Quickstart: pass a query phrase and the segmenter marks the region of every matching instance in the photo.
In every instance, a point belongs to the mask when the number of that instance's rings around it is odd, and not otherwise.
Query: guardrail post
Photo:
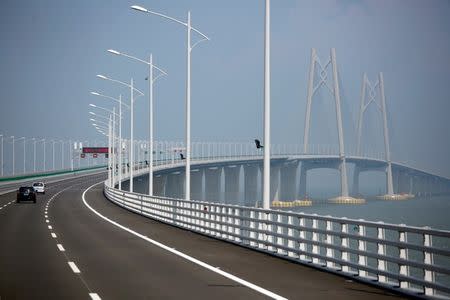
[[[217,226],[216,223],[217,218],[216,214],[217,212],[215,204],[214,206],[213,204],[210,208],[211,213],[210,218],[211,219],[210,226],[211,230],[212,229],[211,233],[214,237],[215,236],[217,235],[216,226]]]
[[[205,228],[205,232],[206,234],[210,234],[210,221],[209,223],[210,217],[210,207],[209,207],[206,205],[203,206],[203,207],[205,222],[204,221]]]
[[[305,240],[306,242],[306,236],[305,227],[306,225],[305,218],[301,217],[299,217],[299,223],[300,227],[299,234],[300,240],[299,249],[301,253],[306,253],[306,245]],[[299,254],[300,260],[307,260],[307,258],[305,254]]]
[[[349,248],[349,238],[346,236],[349,234],[348,223],[341,223],[341,231],[343,235],[341,239],[341,246],[343,249],[341,252],[341,260],[343,261],[342,266],[342,271],[345,272],[350,272],[350,270],[349,266],[344,263],[346,262],[350,262],[349,252],[345,251],[345,249]]]
[[[267,228],[267,224],[265,223],[266,219],[266,214],[262,212],[258,212],[258,228],[259,230],[258,235],[259,245],[258,243],[258,248],[262,249],[267,250],[267,244],[266,246],[267,236],[266,232]]]
[[[230,207],[228,208],[227,209],[227,228],[227,232],[229,233],[233,233],[234,229],[234,217],[233,219],[234,211],[233,213],[234,209]],[[227,237],[230,240],[234,240],[234,236],[229,234]]]
[[[176,206],[176,202],[175,200],[171,200],[172,210],[172,223],[175,224],[176,224],[176,213],[177,211]]]
[[[266,232],[267,250],[277,253],[277,248],[273,245],[277,244],[275,242],[275,238],[273,234],[274,232],[274,225],[273,225],[268,222],[273,221],[274,221],[275,218],[272,217],[276,216],[275,214],[267,213],[266,214],[266,221],[268,221],[266,224]]]
[[[313,228],[312,235],[312,241],[314,242],[312,246],[312,253],[316,255],[319,255],[320,253],[320,249],[319,245],[316,244],[320,242],[319,239],[319,235],[316,231],[318,228],[318,221],[315,217],[312,221],[312,230]],[[319,263],[319,259],[316,257],[314,255],[312,259],[313,263],[317,264]],[[317,216],[316,214],[313,215]]]
[[[292,228],[294,225],[294,220],[293,216],[289,215],[288,218],[288,227],[287,234],[288,236],[287,247],[294,250],[295,248],[296,243],[293,241],[294,237],[294,231]],[[287,255],[290,257],[296,257],[296,255],[294,251],[288,251]]]
[[[283,224],[283,216],[280,214],[278,214],[277,217],[277,234],[281,235],[285,235],[284,234],[283,226],[280,224]],[[287,240],[286,238],[278,237],[276,238],[277,242],[277,245],[284,246],[286,246],[287,242]],[[277,252],[278,254],[287,255],[287,251],[283,249],[279,249],[278,247]]]
[[[358,250],[365,253],[367,252],[367,244],[365,240],[358,239]],[[362,266],[367,267],[367,256],[363,255],[358,255],[358,264]],[[358,226],[359,231],[358,229],[359,236],[364,237],[366,236],[366,226],[362,225]],[[368,275],[367,271],[363,270],[358,270],[358,272],[359,276],[363,277],[367,277]],[[361,219],[360,219],[360,221],[365,221]]]
[[[435,273],[436,272],[425,269],[424,272],[424,280],[427,282],[434,283],[435,281]],[[424,251],[424,264],[429,265],[433,265],[434,263],[434,258],[433,253],[428,252]],[[424,234],[423,237],[423,241],[424,247],[432,247],[432,235],[428,234]],[[435,290],[431,288],[425,287],[424,288],[424,292],[426,296],[434,296],[435,294]],[[429,229],[428,227],[425,228]]]
[[[239,243],[242,243],[241,232],[240,225],[241,227],[241,209],[239,208],[235,208],[234,211],[235,211],[234,224],[234,234],[240,237],[235,237],[234,240]]]
[[[385,229],[381,227],[377,227],[377,240],[378,238],[377,247],[377,254],[381,256],[385,256],[386,254],[386,246],[383,242],[385,239]],[[378,258],[377,263],[378,270],[383,271],[387,271],[387,264],[385,260],[379,259]],[[378,281],[382,283],[387,283],[388,281],[386,276],[382,275],[377,275],[378,277]],[[383,224],[383,221],[378,223]]]
[[[332,221],[327,220],[326,223],[326,231],[331,233],[326,235],[326,243],[330,245],[333,245],[334,243],[334,236],[332,233],[333,229],[333,225]],[[331,258],[335,258],[335,250],[332,248],[327,248],[326,251],[326,256]],[[327,261],[326,263],[327,267],[332,268],[336,268],[336,264],[335,263],[331,261]]]
[[[408,250],[406,245],[405,246],[405,247],[399,249],[399,253],[400,259],[408,260]],[[403,276],[409,277],[409,266],[405,265],[400,265],[399,267],[399,271],[400,275],[405,275]],[[403,231],[399,231],[399,241],[402,243],[407,243],[407,232]],[[408,289],[410,287],[410,283],[406,281],[400,281],[400,288]],[[401,224],[401,226],[406,226],[405,224]]]
[[[221,207],[221,214],[222,214],[221,218],[221,222],[223,223],[221,227],[221,231],[222,231],[221,237],[225,239],[228,239],[228,235],[226,234],[228,231],[228,224],[227,226],[228,220],[228,211],[227,207]],[[220,150],[220,148],[217,149]]]
[[[250,238],[253,239],[255,239],[256,238],[256,234],[254,230],[251,229],[256,229],[256,225],[254,219],[255,221],[255,212],[256,211],[252,210],[250,212],[250,217],[251,221],[249,223],[250,230],[249,235]],[[250,242],[250,246],[254,247],[258,245],[253,241],[251,240]]]

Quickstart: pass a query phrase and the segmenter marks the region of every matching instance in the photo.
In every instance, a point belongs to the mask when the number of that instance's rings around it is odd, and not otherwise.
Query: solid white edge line
[[[183,258],[207,269],[213,272],[223,276],[229,279],[265,295],[271,298],[279,300],[287,300],[287,299],[270,291],[242,279],[236,276],[229,273],[225,272],[199,260],[167,246],[161,243],[151,239],[120,224],[104,216],[91,207],[86,201],[85,196],[86,192],[96,185],[101,183],[97,183],[92,185],[85,190],[82,195],[82,198],[84,205],[101,218],[110,223],[146,241],[171,253]]]
[[[59,250],[59,251],[64,252],[65,250],[62,244],[57,244],[57,246]]]
[[[90,296],[92,300],[101,300],[101,299],[97,293],[89,293],[89,297]]]
[[[81,273],[79,269],[78,268],[75,263],[70,261],[71,262],[68,262],[69,265],[73,272],[79,274],[77,273]]]

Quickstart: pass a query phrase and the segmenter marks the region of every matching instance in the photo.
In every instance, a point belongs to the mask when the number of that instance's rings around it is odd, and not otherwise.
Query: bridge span
[[[262,156],[253,156],[219,157],[215,158],[209,157],[203,160],[196,158],[193,162],[193,168],[191,172],[191,194],[193,199],[200,200],[215,200],[223,202],[227,199],[236,200],[241,199],[241,204],[254,205],[258,198],[258,192],[261,188],[262,183],[261,178],[263,164]],[[290,201],[308,198],[308,171],[314,169],[333,169],[340,170],[341,158],[337,155],[276,155],[271,160],[271,201]],[[392,162],[394,192],[398,194],[406,194],[420,196],[429,195],[438,195],[450,193],[450,179],[408,166],[404,164]],[[168,166],[155,170],[154,184],[155,188],[154,195],[183,198],[184,194],[185,175],[184,164],[175,162],[172,167]],[[354,165],[352,177],[352,195],[357,196],[362,196],[359,190],[359,178],[361,173],[371,171],[380,172],[386,174],[387,162],[381,159],[351,156],[346,158],[346,163]],[[388,179],[386,175],[386,192]],[[127,189],[126,183],[123,188]]]

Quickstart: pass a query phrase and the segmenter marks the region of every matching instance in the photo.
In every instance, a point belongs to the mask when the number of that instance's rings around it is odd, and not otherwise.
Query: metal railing
[[[129,210],[162,222],[287,259],[321,268],[374,284],[385,288],[394,289],[410,295],[421,295],[427,298],[450,298],[450,231],[435,230],[427,227],[422,228],[368,221],[272,210],[198,201],[191,201],[133,193],[112,188],[107,181],[104,188],[105,196],[113,202]],[[145,168],[139,173],[146,173]]]

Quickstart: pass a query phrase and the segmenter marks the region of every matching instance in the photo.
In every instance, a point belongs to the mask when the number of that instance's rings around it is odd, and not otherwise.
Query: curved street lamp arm
[[[130,7],[135,10],[151,14],[167,19],[185,26],[186,27],[189,25],[186,23],[169,16],[159,13],[149,10],[140,6],[134,5]],[[196,32],[207,40],[210,40],[207,36],[195,28],[193,27],[190,29]]]
[[[200,40],[195,43],[190,48],[191,50],[195,48],[198,44],[204,41],[209,41],[209,39],[205,38],[204,38]]]
[[[94,108],[97,108],[105,111],[111,114],[113,114],[117,117],[121,117],[116,113],[115,113],[111,110],[107,109],[103,107],[92,104],[90,104],[88,105]]]
[[[117,103],[121,104],[127,108],[130,109],[130,106],[124,103],[124,101],[120,101],[120,100],[110,96],[105,95],[101,93],[93,92],[89,92],[93,95],[101,97],[110,99],[117,102]]]
[[[148,62],[146,61],[133,56],[125,53],[110,49],[109,48],[108,52],[113,53],[113,54],[123,56],[139,62],[146,64],[150,66],[151,65],[150,62]],[[151,64],[154,66],[152,67],[158,70],[158,71],[165,75],[168,75],[165,71],[158,67],[154,64]]]
[[[101,75],[97,75],[97,77],[114,82],[121,84],[129,88],[131,88],[136,91],[143,96],[144,94],[144,93],[140,91],[140,90],[136,88],[131,86],[131,85],[121,81],[114,79]]]
[[[153,84],[155,82],[160,78],[164,76],[167,76],[167,74],[162,74],[162,73],[158,75],[153,79]]]

